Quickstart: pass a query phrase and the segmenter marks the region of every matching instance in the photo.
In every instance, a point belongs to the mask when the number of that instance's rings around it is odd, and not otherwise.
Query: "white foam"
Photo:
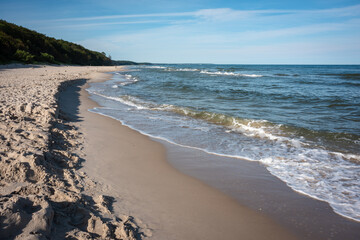
[[[159,69],[164,69],[167,67],[159,66],[146,66],[146,68]]]
[[[110,96],[105,95],[95,91],[92,91],[88,90],[89,93],[102,97],[108,99],[120,102],[129,106],[134,107],[138,109],[150,109],[150,108],[145,106],[140,103],[136,103],[136,99],[135,97],[127,96],[116,97]]]
[[[309,145],[297,139],[290,138],[278,135],[282,132],[280,130],[281,124],[268,126],[266,125],[267,121],[265,120],[249,120],[241,122],[234,118],[233,119],[232,126],[230,127],[232,131],[238,132],[250,137],[257,138],[266,139],[280,143],[284,143],[284,144],[293,146],[294,147],[299,147],[306,146]]]
[[[283,181],[294,190],[301,193],[316,199],[328,202],[335,212],[341,215],[360,222],[360,188],[359,184],[360,174],[360,166],[348,161],[344,161],[344,156],[340,153],[334,153],[319,149],[300,150],[297,157],[292,157],[293,153],[289,158],[285,157],[276,156],[260,159],[261,162],[266,165],[268,170]]]
[[[123,82],[119,83],[123,86],[124,86],[136,83],[137,82],[138,82],[136,79],[135,81]]]
[[[128,85],[133,84],[139,81],[139,79],[129,74],[120,74],[121,76],[125,81],[119,82],[120,85],[124,86]]]
[[[259,77],[263,77],[263,75],[253,74],[247,74],[231,72],[225,72],[217,71],[215,72],[203,70],[199,72],[201,73],[211,75],[218,75],[233,76],[250,77],[254,78]]]
[[[200,71],[199,69],[189,68],[166,68],[165,71],[180,71],[189,72],[193,72]]]

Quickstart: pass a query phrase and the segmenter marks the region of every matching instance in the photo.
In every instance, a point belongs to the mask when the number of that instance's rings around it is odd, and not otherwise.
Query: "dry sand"
[[[287,231],[265,216],[239,205],[235,200],[189,176],[184,175],[168,164],[164,147],[160,144],[122,125],[118,121],[87,111],[97,105],[89,99],[85,91],[86,81],[104,81],[111,75],[98,72],[115,70],[110,67],[50,67],[36,66],[32,67],[8,66],[0,70],[0,239],[62,239],[66,238],[85,239],[269,239],[295,239]]]
[[[89,239],[93,238],[110,239],[133,239],[137,228],[131,221],[131,217],[122,216],[122,220],[110,212],[112,197],[105,196],[95,190],[87,191],[87,189],[96,189],[96,185],[79,169],[82,161],[82,155],[79,149],[83,140],[75,125],[66,120],[66,116],[59,110],[57,102],[57,93],[68,85],[75,82],[70,80],[88,78],[90,73],[98,71],[109,71],[113,68],[81,67],[52,67],[11,65],[0,68],[0,239]]]

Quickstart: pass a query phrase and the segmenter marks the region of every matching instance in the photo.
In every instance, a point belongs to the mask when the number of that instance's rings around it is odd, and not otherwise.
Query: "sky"
[[[53,37],[77,43],[96,51],[105,52],[116,60],[128,60],[140,62],[167,63],[204,63],[227,64],[360,64],[360,0],[206,0],[55,0],[0,0],[0,18]]]

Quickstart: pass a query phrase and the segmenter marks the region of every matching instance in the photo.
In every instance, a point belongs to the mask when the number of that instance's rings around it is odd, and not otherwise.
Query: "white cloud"
[[[60,21],[58,22],[67,21],[84,21],[103,20],[113,19],[132,18],[145,18],[164,17],[176,17],[193,16],[195,12],[182,12],[178,13],[162,13],[146,14],[142,14],[122,15],[112,15],[100,16],[88,17],[70,18],[66,18],[50,20],[51,21]]]
[[[359,62],[360,50],[358,42],[360,38],[360,4],[350,7],[333,9],[313,10],[270,10],[240,11],[227,8],[219,9],[205,9],[189,13],[180,13],[180,15],[166,14],[167,18],[162,18],[158,15],[146,15],[150,19],[133,19],[139,21],[124,21],[123,24],[135,24],[148,21],[169,22],[162,27],[138,29],[132,32],[112,34],[82,41],[80,43],[92,49],[107,52],[111,52],[114,59],[126,59],[138,61],[167,62],[203,62],[226,63],[336,63],[337,58],[341,63]],[[116,22],[92,22],[88,24],[116,24]],[[171,16],[182,16],[182,18],[172,19]],[[130,15],[135,18],[141,15]]]
[[[257,30],[265,27],[270,28],[275,28],[279,25],[291,25],[295,26],[312,22],[317,22],[326,21],[330,22],[338,19],[356,17],[360,17],[360,4],[352,6],[339,8],[312,10],[278,10],[274,9],[262,10],[236,10],[229,8],[205,9],[190,12],[166,13],[136,14],[96,16],[92,17],[67,18],[50,20],[45,22],[43,21],[37,23],[38,27],[44,29],[49,28],[49,22],[52,23],[50,28],[60,28],[77,29],[82,27],[87,28],[95,28],[103,26],[116,25],[143,25],[148,28],[150,23],[161,23],[165,25],[180,25],[187,26],[196,24],[204,26],[203,30],[217,28],[233,26],[234,31],[242,31],[247,28],[253,27]]]
[[[229,8],[203,9],[197,11],[187,12],[156,13],[144,14],[136,14],[114,15],[97,16],[91,17],[68,18],[49,20],[50,21],[64,22],[69,21],[73,22],[76,21],[93,21],[130,18],[151,18],[174,17],[197,17],[201,19],[209,20],[214,21],[223,21],[241,19],[265,16],[274,15],[284,16],[285,15],[301,15],[327,17],[360,16],[360,4],[351,6],[339,8],[324,9],[312,10],[275,10],[277,9],[269,10],[236,10]]]
[[[324,39],[320,33],[331,33],[336,31],[351,30],[360,24],[360,18],[352,21],[347,21],[340,23],[333,23],[317,24],[290,28],[276,29],[267,31],[228,32],[223,34],[202,32],[195,26],[170,26],[161,28],[146,30],[130,34],[120,34],[102,37],[97,39],[90,39],[81,43],[90,48],[108,46],[107,52],[118,52],[118,55],[112,54],[114,58],[130,58],[131,60],[142,61],[169,62],[224,62],[243,63],[250,59],[252,60],[248,63],[265,63],[270,61],[270,55],[273,59],[285,60],[286,56],[300,57],[298,61],[302,59],[315,59],[330,52],[336,51],[338,56],[341,57],[341,49],[355,49],[356,38],[344,36],[340,38],[332,36]],[[308,38],[314,34],[320,34],[315,38]],[[292,41],[285,40],[290,36],[294,37]],[[359,40],[360,34],[358,30],[357,35]],[[237,56],[245,56],[241,59]]]
[[[75,28],[81,28],[94,27],[110,25],[127,25],[138,24],[142,24],[159,23],[163,21],[157,20],[145,20],[143,21],[125,21],[107,22],[101,22],[77,24],[70,24],[68,25],[64,24],[58,25],[55,27],[60,28],[68,28],[66,29]],[[53,28],[56,26],[50,26],[47,28]]]

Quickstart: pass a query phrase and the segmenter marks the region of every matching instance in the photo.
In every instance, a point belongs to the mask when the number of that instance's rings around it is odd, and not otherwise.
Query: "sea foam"
[[[199,72],[201,73],[211,75],[218,75],[231,76],[248,77],[255,78],[259,77],[263,77],[263,75],[255,74],[248,74],[232,72],[225,72],[217,71],[213,72],[213,71],[212,71],[203,70]]]

